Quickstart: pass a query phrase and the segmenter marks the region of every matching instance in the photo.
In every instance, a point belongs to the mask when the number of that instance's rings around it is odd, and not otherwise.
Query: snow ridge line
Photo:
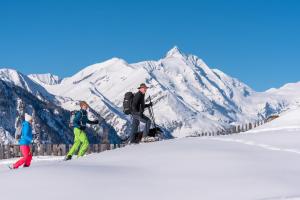
[[[226,142],[231,142],[235,143],[244,144],[250,146],[254,146],[262,148],[267,150],[276,151],[280,151],[285,152],[299,154],[300,156],[300,150],[296,149],[290,149],[282,148],[266,144],[261,143],[257,143],[253,141],[249,141],[240,139],[222,138],[218,138],[215,137],[211,138],[207,138],[207,139]]]

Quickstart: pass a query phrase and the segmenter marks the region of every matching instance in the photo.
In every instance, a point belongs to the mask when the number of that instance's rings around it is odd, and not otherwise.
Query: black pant
[[[140,122],[144,123],[145,125],[143,132],[143,137],[147,136],[149,133],[150,128],[151,124],[151,121],[147,116],[138,114],[132,114],[132,125],[131,129],[130,142],[133,142],[138,131],[138,129]]]

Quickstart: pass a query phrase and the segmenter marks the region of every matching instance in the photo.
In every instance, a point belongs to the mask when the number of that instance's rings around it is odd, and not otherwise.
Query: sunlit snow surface
[[[283,199],[294,200],[300,199],[300,127],[300,109],[285,113],[283,117],[249,132],[237,135],[213,137],[187,138],[164,141],[155,143],[135,145],[98,154],[94,154],[67,162],[62,162],[60,157],[55,160],[38,158],[32,163],[32,167],[13,171],[7,168],[8,161],[1,161],[0,168],[0,177],[1,199],[18,199],[23,198],[40,199],[50,200],[55,199],[127,199],[132,200],[139,199],[169,199],[240,200],[279,200]]]

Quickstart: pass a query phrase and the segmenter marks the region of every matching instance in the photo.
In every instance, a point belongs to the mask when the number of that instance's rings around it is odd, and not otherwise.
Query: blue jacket
[[[22,128],[21,137],[19,141],[19,144],[22,145],[28,145],[32,143],[33,136],[32,135],[32,128],[29,122],[25,121],[22,124]]]

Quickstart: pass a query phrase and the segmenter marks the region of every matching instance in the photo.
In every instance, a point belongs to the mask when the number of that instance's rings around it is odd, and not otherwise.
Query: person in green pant
[[[74,143],[72,147],[69,151],[65,159],[66,160],[71,160],[73,155],[78,151],[78,157],[80,157],[84,155],[88,149],[89,145],[89,142],[87,136],[85,132],[86,126],[86,124],[98,124],[99,122],[98,120],[92,121],[88,120],[87,108],[88,110],[89,106],[85,101],[81,101],[80,103],[80,107],[81,109],[75,113],[75,116],[73,122],[74,134],[75,138],[74,139]]]

